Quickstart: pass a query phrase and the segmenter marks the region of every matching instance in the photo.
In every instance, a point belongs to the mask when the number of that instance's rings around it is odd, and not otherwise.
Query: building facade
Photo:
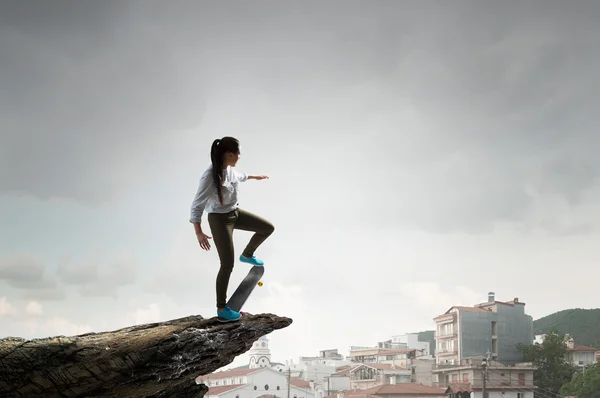
[[[494,361],[488,361],[487,371],[485,373],[482,364],[484,358],[470,358],[461,360],[458,364],[450,365],[446,364],[436,365],[433,370],[434,386],[444,389],[449,398],[483,398],[484,375],[486,375],[486,390],[489,396],[500,396],[504,398],[533,398],[536,388],[533,381],[534,368],[531,363],[516,363],[508,366]]]
[[[458,363],[465,358],[490,356],[492,360],[507,363],[514,363],[522,361],[522,355],[517,348],[517,344],[531,344],[534,338],[533,331],[533,318],[525,313],[525,305],[516,298],[509,302],[496,301],[494,293],[490,293],[487,302],[470,307],[454,306],[434,319],[436,323],[435,337],[436,343],[436,363],[452,365]]]
[[[271,357],[270,350],[268,344],[268,340],[265,336],[261,336],[258,340],[254,342],[252,348],[248,351],[249,359],[249,368],[271,367]]]
[[[360,390],[340,391],[335,394],[327,396],[326,398],[423,398],[427,397],[432,398],[446,398],[445,390],[438,388],[415,383],[400,383],[402,384],[388,385],[383,385],[365,390]]]
[[[206,384],[209,388],[208,392],[204,396],[208,398],[258,398],[265,395],[281,397],[288,396],[288,387],[290,392],[290,398],[315,398],[315,394],[305,380],[290,377],[283,372],[279,372],[267,367],[237,369],[226,371],[213,373],[199,377],[195,380],[199,384]]]
[[[414,349],[420,351],[420,355],[427,356],[431,356],[430,350],[430,346],[429,342],[419,341],[418,333],[406,333],[408,334],[398,335],[392,336],[392,343],[406,346],[407,349]]]

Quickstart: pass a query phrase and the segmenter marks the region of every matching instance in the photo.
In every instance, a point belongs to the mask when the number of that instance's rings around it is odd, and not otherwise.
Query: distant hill
[[[575,344],[589,346],[596,348],[600,350],[600,309],[578,309],[573,309],[563,310],[534,321],[534,334],[544,334],[554,327],[561,333],[567,333],[575,340]]]
[[[544,334],[554,327],[561,333],[568,333],[575,341],[575,345],[583,345],[593,347],[600,350],[600,309],[579,309],[573,309],[563,310],[533,321],[534,330],[534,334]],[[419,332],[419,341],[425,341],[430,343],[430,351],[434,356],[435,352],[435,347],[434,330]]]

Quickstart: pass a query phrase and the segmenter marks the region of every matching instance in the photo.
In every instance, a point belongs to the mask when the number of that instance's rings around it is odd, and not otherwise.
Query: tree
[[[555,329],[551,329],[546,335],[542,344],[526,345],[519,344],[518,349],[523,355],[524,362],[532,362],[535,368],[534,373],[534,384],[540,388],[546,395],[550,392],[554,394],[558,394],[562,386],[566,383],[570,381],[576,371],[575,367],[565,360],[565,355],[567,351],[565,343],[565,335],[559,332]]]
[[[600,363],[596,363],[596,364],[586,367],[584,371],[576,373],[571,381],[564,384],[559,393],[563,396],[573,395],[582,398],[593,398],[597,397],[600,390]]]

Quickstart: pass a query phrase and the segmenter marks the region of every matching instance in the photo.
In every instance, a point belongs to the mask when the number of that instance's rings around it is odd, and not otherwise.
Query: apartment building
[[[525,313],[525,303],[520,302],[517,298],[508,302],[495,301],[495,293],[489,292],[488,301],[471,307],[454,306],[444,313],[434,318],[436,325],[435,337],[436,343],[436,364],[452,364],[459,363],[463,359],[473,357],[485,357],[489,353],[492,360],[507,363],[513,363],[522,361],[522,355],[517,348],[517,344],[531,344],[533,340],[533,318]]]
[[[484,373],[482,363],[484,358],[474,358],[464,359],[457,363],[436,365],[433,370],[434,386],[445,389],[445,393],[451,398],[483,398],[483,382],[485,376],[486,382],[486,390],[490,397],[497,396],[504,398],[533,398],[536,387],[533,380],[534,368],[531,363],[515,363],[508,365],[493,361],[488,361],[487,372]]]

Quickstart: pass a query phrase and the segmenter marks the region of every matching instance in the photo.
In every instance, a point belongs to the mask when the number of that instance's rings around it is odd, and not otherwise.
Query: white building
[[[217,372],[198,377],[195,381],[200,384],[203,383],[209,387],[209,391],[204,396],[208,398],[257,398],[265,396],[274,397],[288,397],[288,387],[290,398],[315,398],[314,394],[311,390],[309,383],[304,380],[290,377],[283,372],[276,371],[268,367],[257,367],[259,368],[235,369],[221,372]]]
[[[252,347],[248,352],[249,358],[249,368],[271,367],[271,357],[270,350],[268,344],[268,340],[265,335],[256,340]]]
[[[571,363],[577,367],[584,368],[591,365],[595,364],[597,362],[595,352],[596,354],[597,349],[591,347],[579,345],[575,345],[573,338],[569,338],[566,343],[567,347],[567,351],[565,360]]]
[[[284,373],[290,372],[291,377],[297,379],[301,379],[309,383],[316,398],[323,398],[327,393],[335,387],[331,384],[337,381],[330,381],[330,377],[342,366],[347,365],[352,363],[349,359],[345,359],[343,355],[339,354],[337,349],[321,350],[318,356],[304,356],[299,358],[298,363],[290,360],[283,364],[273,365],[271,369]],[[346,386],[345,383],[339,386]]]
[[[575,345],[575,341],[569,334],[565,334],[565,343],[567,351],[565,354],[565,361],[569,362],[577,367],[582,368],[592,365],[598,362],[596,355],[597,348],[580,345]],[[546,334],[535,335],[534,343],[543,344]]]
[[[542,344],[545,338],[546,334],[537,334],[539,335],[535,335],[534,338],[533,344]]]
[[[414,349],[421,352],[420,356],[430,356],[430,342],[425,342],[419,341],[418,333],[406,333],[408,334],[398,335],[392,336],[392,344],[399,346],[404,346],[408,349]]]

